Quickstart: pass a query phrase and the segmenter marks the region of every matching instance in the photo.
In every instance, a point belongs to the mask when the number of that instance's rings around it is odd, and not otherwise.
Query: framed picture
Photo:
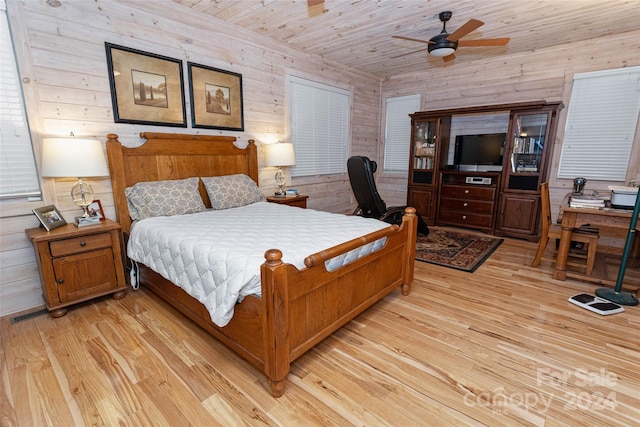
[[[95,217],[100,219],[101,221],[105,219],[105,217],[103,209],[100,200],[94,200],[92,203],[87,206],[87,211],[90,217]]]
[[[58,210],[54,205],[50,205],[32,210],[42,225],[47,231],[51,231],[51,230],[66,224],[66,221]]]
[[[189,89],[191,101],[192,127],[242,131],[244,130],[243,111],[242,75],[228,71],[188,62]]]
[[[182,61],[113,44],[105,43],[114,118],[115,123],[143,124],[182,127],[186,127],[186,115],[183,88],[183,74]]]

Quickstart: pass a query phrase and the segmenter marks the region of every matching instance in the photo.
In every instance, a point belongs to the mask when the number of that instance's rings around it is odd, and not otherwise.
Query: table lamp
[[[277,142],[278,143],[266,145],[266,166],[275,166],[279,168],[275,175],[276,184],[279,186],[279,190],[274,194],[277,196],[285,196],[286,192],[282,189],[286,181],[286,175],[282,168],[282,167],[295,165],[295,155],[293,145],[292,143]]]
[[[43,142],[42,159],[42,177],[78,177],[78,181],[72,186],[71,193],[73,202],[84,210],[84,214],[78,221],[78,226],[83,222],[91,222],[86,208],[94,201],[94,193],[92,187],[87,183],[83,181],[83,177],[91,177],[108,176],[109,172],[101,142],[97,140],[76,138],[45,138]]]

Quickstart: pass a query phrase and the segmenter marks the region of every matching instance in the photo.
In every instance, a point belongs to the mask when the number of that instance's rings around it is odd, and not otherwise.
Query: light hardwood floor
[[[284,397],[272,399],[259,373],[191,323],[146,291],[131,292],[122,300],[104,298],[70,310],[66,316],[55,320],[46,315],[11,324],[9,317],[1,319],[1,426],[86,426],[90,425],[165,426],[265,425],[298,426],[326,425],[409,426],[415,425],[554,426],[636,426],[640,415],[640,306],[626,308],[626,312],[604,317],[567,303],[567,297],[580,292],[594,293],[596,285],[570,280],[562,283],[551,279],[551,265],[529,268],[536,246],[532,243],[509,239],[473,274],[416,262],[416,276],[410,296],[393,293],[294,362]]]

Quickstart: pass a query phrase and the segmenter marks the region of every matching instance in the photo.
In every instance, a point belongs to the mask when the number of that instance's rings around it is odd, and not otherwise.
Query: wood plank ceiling
[[[317,8],[309,8],[306,0],[172,0],[201,13],[211,15],[289,45],[298,50],[319,55],[325,58],[383,78],[438,67],[454,67],[490,56],[523,53],[562,44],[592,39],[640,29],[640,0],[539,0],[535,1],[483,0],[326,0]],[[449,34],[473,17],[486,24],[466,36],[462,40],[508,37],[512,40],[505,47],[458,47],[456,59],[445,63],[442,59],[429,56],[425,50],[396,58],[392,57],[427,48],[426,44],[392,38],[392,34],[427,40],[441,32],[442,26],[437,14],[446,10],[454,13],[446,28]]]

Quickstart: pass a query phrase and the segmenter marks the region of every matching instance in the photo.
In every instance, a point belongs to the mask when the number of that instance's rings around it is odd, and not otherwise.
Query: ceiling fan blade
[[[409,55],[425,51],[426,50],[428,50],[428,48],[423,48],[418,50],[406,53],[390,57],[393,59]]]
[[[470,20],[453,32],[446,37],[447,40],[455,42],[464,36],[485,24],[483,22],[475,19],[470,19]]]
[[[312,17],[321,15],[323,13],[324,9],[324,0],[307,0],[308,16],[308,17]]]
[[[452,54],[445,56],[441,59],[445,60],[443,61],[446,62],[450,61],[456,58],[455,53],[452,53]]]
[[[390,36],[393,38],[397,38],[405,40],[413,41],[423,43],[432,44],[435,43],[429,40],[424,40],[418,39],[402,36]]]
[[[459,47],[467,47],[490,46],[505,46],[510,40],[510,38],[495,38],[493,39],[488,39],[466,40],[461,40],[457,43]]]

